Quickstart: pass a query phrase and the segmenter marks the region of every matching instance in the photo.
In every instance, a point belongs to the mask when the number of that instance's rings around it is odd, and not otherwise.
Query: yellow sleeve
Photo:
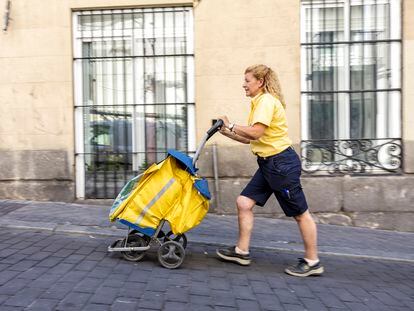
[[[270,95],[268,96],[263,96],[259,102],[257,104],[253,113],[253,117],[251,121],[251,125],[254,125],[255,123],[259,123],[263,124],[269,127],[273,118],[273,117],[275,106],[275,101]]]

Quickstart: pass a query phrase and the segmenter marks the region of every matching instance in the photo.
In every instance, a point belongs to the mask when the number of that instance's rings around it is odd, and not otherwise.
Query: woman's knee
[[[241,195],[237,197],[236,203],[238,211],[242,212],[247,211],[251,211],[253,208],[255,204],[255,201],[247,197]]]
[[[313,221],[313,219],[311,215],[307,209],[305,212],[299,215],[295,216],[294,217],[297,222],[301,222],[309,220]]]

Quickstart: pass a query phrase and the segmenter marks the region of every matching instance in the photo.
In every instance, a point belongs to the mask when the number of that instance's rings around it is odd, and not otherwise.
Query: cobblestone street
[[[329,256],[321,256],[326,272],[322,277],[294,278],[283,273],[283,268],[298,256],[294,253],[255,249],[253,253],[254,262],[249,268],[219,261],[215,256],[215,247],[189,241],[185,262],[180,269],[170,270],[160,267],[155,251],[150,251],[142,261],[137,263],[125,261],[120,255],[107,253],[107,246],[114,241],[114,237],[108,237],[5,228],[0,228],[0,310],[178,310],[348,310],[402,310],[414,310],[414,264],[402,262]]]

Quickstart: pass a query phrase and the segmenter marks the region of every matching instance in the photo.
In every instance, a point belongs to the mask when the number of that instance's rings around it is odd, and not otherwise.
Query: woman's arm
[[[251,140],[256,140],[260,138],[264,133],[266,129],[266,125],[260,123],[256,123],[252,126],[244,126],[233,124],[231,125],[232,129],[229,129],[230,123],[227,116],[221,116],[219,119],[223,120],[224,126],[220,129],[220,133],[227,137],[228,137],[234,140],[245,144],[249,144]]]
[[[256,140],[260,138],[264,133],[266,129],[266,125],[259,123],[255,123],[254,125],[250,126],[243,126],[234,124],[233,127],[233,131],[236,135],[240,136],[249,140]]]
[[[236,134],[233,130],[233,132],[229,130],[225,127],[223,125],[223,127],[220,131],[220,133],[227,137],[228,137],[236,141],[240,142],[244,144],[249,144],[250,142],[250,140],[246,138]]]

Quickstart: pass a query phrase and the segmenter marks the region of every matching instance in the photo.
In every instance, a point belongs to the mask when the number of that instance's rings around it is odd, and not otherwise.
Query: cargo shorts
[[[259,167],[250,181],[241,193],[242,196],[245,196],[255,201],[257,206],[264,206],[273,192],[286,216],[293,217],[303,214],[308,208],[305,196],[300,182],[301,168],[301,162],[297,154],[291,146],[286,149],[275,155],[266,158],[258,157],[257,162]]]

